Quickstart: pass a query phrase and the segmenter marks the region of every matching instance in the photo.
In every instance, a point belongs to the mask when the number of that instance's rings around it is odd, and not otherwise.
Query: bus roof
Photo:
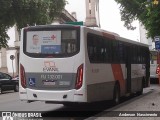
[[[89,27],[77,25],[65,24],[58,24],[54,25],[42,25],[32,26],[26,27],[23,29],[28,29],[29,28],[33,29],[40,28],[46,28],[50,27],[48,28],[56,27],[60,27],[58,28],[65,27],[79,27],[83,28],[88,29],[99,32],[99,33],[106,34],[113,36],[115,40],[117,40],[125,42],[139,45],[147,47],[149,47],[149,45],[136,41],[129,39],[121,37],[119,34],[112,32],[108,31],[95,27]]]
[[[150,47],[148,46],[150,45],[146,44],[136,41],[122,37],[118,34],[113,32],[107,31],[99,28],[95,28],[91,27],[93,28],[82,26],[83,27],[96,31],[101,32],[99,33],[104,33],[105,34],[106,33],[111,35],[114,36],[115,40],[117,40],[129,43],[140,45],[146,47]]]

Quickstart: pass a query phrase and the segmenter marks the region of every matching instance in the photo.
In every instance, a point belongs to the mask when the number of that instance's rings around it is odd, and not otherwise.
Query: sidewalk
[[[143,95],[136,97],[133,98],[118,105],[113,107],[110,109],[105,110],[105,111],[94,116],[86,119],[84,120],[160,120],[160,90],[160,86],[158,85],[151,85],[151,87],[145,88],[143,94]],[[141,117],[141,115],[143,115],[148,116],[146,117]],[[129,116],[135,116],[133,117],[127,117]],[[155,116],[159,116],[159,117],[153,117]],[[152,117],[148,117],[149,116],[154,116]]]

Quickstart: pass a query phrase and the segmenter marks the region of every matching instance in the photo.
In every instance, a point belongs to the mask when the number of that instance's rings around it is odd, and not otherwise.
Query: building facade
[[[151,38],[147,38],[147,32],[144,27],[141,23],[139,23],[140,37],[140,42],[145,44],[149,45],[149,49],[151,50],[155,48],[155,44]]]

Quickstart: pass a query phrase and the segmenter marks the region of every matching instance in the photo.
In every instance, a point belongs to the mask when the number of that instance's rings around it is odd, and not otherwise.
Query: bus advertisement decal
[[[123,74],[121,65],[119,64],[111,64],[113,73],[115,80],[118,80],[119,81],[121,90],[124,91],[125,89],[125,82]]]

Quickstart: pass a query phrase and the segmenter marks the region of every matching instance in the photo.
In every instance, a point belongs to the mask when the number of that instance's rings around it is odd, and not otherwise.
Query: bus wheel
[[[120,100],[120,89],[119,84],[115,84],[113,96],[113,104],[115,105],[119,104]]]

